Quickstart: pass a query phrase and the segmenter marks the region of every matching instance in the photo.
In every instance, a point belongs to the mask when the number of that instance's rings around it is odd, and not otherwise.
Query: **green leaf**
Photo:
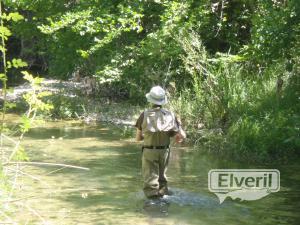
[[[16,103],[10,102],[6,102],[5,106],[7,107],[5,108],[11,109],[16,107]]]
[[[81,50],[77,50],[77,51],[81,56],[82,58],[87,59],[89,57],[89,53],[87,51]]]
[[[4,20],[7,19],[7,14],[6,13],[2,13],[2,15],[0,17],[1,18]]]
[[[11,20],[10,19],[14,21],[15,22],[20,21],[18,20],[22,20],[25,18],[17,12],[12,12],[14,13],[9,13],[7,17],[7,20]]]
[[[0,35],[6,37],[11,36],[12,33],[11,32],[7,27],[1,26],[0,27]]]
[[[34,84],[36,85],[40,85],[44,79],[39,77],[35,77],[34,80]]]
[[[0,80],[2,81],[6,81],[7,80],[7,76],[3,73],[0,73]]]
[[[8,61],[6,62],[7,66],[8,69],[12,68],[12,65],[10,61]]]
[[[2,46],[0,46],[0,50],[1,52],[5,52],[7,50]]]
[[[49,91],[43,91],[37,94],[38,99],[39,98],[40,98],[52,95],[53,94]]]
[[[20,128],[22,132],[26,132],[30,129],[31,125],[30,119],[25,115],[24,114],[21,118],[21,121]]]
[[[17,68],[24,67],[28,66],[28,64],[20,59],[15,59],[15,57],[12,61],[13,67]]]
[[[24,79],[29,81],[30,83],[34,83],[34,79],[33,76],[26,71],[24,71],[20,72],[24,75],[23,77]]]

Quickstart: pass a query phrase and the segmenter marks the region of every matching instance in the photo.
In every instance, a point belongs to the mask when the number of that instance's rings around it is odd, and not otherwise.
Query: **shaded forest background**
[[[89,77],[96,80],[99,96],[106,88],[110,94],[124,101],[139,104],[145,104],[144,94],[154,85],[161,85],[166,88],[172,97],[170,107],[180,115],[193,143],[204,143],[208,150],[220,154],[225,153],[243,159],[287,158],[299,154],[300,144],[300,83],[299,79],[300,63],[300,3],[296,0],[188,0],[184,1],[154,0],[127,1],[122,0],[3,0],[4,13],[19,12],[25,19],[9,23],[12,34],[8,42],[7,49],[9,60],[21,58],[28,63],[28,70],[41,77],[65,79]],[[19,68],[9,70],[8,85],[13,86],[22,81]],[[60,101],[55,104],[65,104]]]

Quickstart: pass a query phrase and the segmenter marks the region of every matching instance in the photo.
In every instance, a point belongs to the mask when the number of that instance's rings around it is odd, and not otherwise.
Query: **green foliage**
[[[41,88],[40,85],[42,78],[34,77],[29,73],[27,71],[23,71],[24,77],[25,80],[29,81],[32,88],[32,90],[28,92],[23,96],[25,100],[28,105],[28,111],[22,117],[20,128],[20,132],[21,134],[19,140],[16,144],[15,148],[12,152],[8,159],[8,161],[16,157],[20,160],[27,159],[25,153],[24,149],[20,146],[20,142],[24,135],[30,128],[31,124],[34,119],[36,115],[37,111],[45,111],[51,109],[52,107],[51,105],[43,102],[41,98],[42,98],[51,94],[47,92],[40,91]],[[26,67],[27,63],[20,59],[13,58],[11,61],[7,61],[6,50],[6,42],[11,33],[4,23],[9,21],[16,22],[24,19],[23,16],[16,12],[13,12],[8,14],[2,13],[2,2],[0,2],[0,16],[1,22],[0,31],[1,41],[2,63],[3,73],[0,74],[0,80],[2,83],[3,101],[3,105],[1,123],[1,139],[3,134],[7,130],[5,124],[5,118],[6,110],[15,106],[15,103],[11,103],[7,101],[6,96],[7,92],[11,90],[7,86],[8,71],[14,68],[19,68]]]
[[[11,62],[7,62],[8,65],[7,68],[11,68],[12,67],[16,68],[20,68],[28,66],[28,64],[20,59],[15,59],[14,57]]]
[[[25,0],[21,1],[4,1],[6,6],[16,10],[20,9],[26,12],[26,23],[22,21],[22,16],[14,13],[5,14],[4,19],[20,20],[14,24],[13,29],[16,36],[24,41],[35,42],[35,53],[47,61],[47,67],[51,75],[66,78],[71,76],[73,72],[78,70],[84,75],[95,76],[101,78],[101,72],[108,68],[113,71],[119,68],[122,80],[132,82],[129,87],[132,95],[138,92],[136,84],[140,78],[143,84],[143,75],[147,74],[146,82],[161,83],[164,78],[159,74],[169,72],[170,78],[180,79],[178,74],[182,72],[180,62],[177,58],[181,52],[173,38],[180,30],[193,31],[201,35],[203,43],[209,53],[224,52],[234,54],[241,53],[248,59],[262,65],[259,60],[267,61],[284,56],[289,57],[291,51],[297,44],[297,35],[299,35],[299,5],[296,0],[287,1],[263,0],[254,1],[250,0],[239,0],[231,1],[225,0],[211,1],[207,0],[201,1],[192,0],[182,1],[142,1],[136,2],[124,1],[97,1],[93,0],[69,2],[46,0],[36,1]],[[134,61],[130,64],[123,65],[124,60]],[[29,45],[25,52],[29,53],[32,47]],[[115,62],[116,58],[123,58],[117,63]],[[171,65],[168,72],[169,64],[172,59]],[[145,84],[143,88],[149,88]]]
[[[42,88],[41,87],[40,85],[43,79],[44,78],[34,77],[26,71],[23,71],[25,81],[26,80],[28,80],[32,88],[33,89],[27,92],[27,93],[23,95],[23,97],[29,106],[30,110],[34,113],[35,113],[40,110],[41,111],[48,111],[54,107],[50,104],[43,102],[42,98],[47,96],[51,95],[51,92],[45,91],[38,91]]]
[[[8,37],[11,36],[11,31],[6,27],[0,27],[0,35],[3,36],[6,41]]]
[[[187,126],[193,142],[206,142],[214,151],[221,152],[226,149],[234,155],[239,156],[242,151],[245,158],[254,153],[258,158],[270,155],[289,154],[299,148],[299,138],[297,134],[299,113],[299,79],[300,25],[300,9],[297,0],[284,1],[270,0],[228,0],[204,1],[192,0],[180,1],[176,0],[114,1],[105,0],[67,1],[44,0],[36,1],[29,0],[15,1],[5,0],[6,13],[2,18],[8,22],[14,22],[10,28],[1,26],[0,33],[5,41],[14,32],[14,38],[29,45],[23,45],[22,54],[36,61],[43,62],[43,67],[50,77],[58,76],[65,79],[75,75],[95,77],[102,87],[107,86],[120,90],[134,103],[145,103],[144,93],[153,85],[160,85],[169,90],[170,94],[178,94],[171,104],[182,117],[183,123]],[[62,94],[45,98],[50,101],[56,106],[49,111],[54,116],[68,118],[84,113],[85,102],[81,99],[70,98]],[[25,65],[17,54],[8,61],[7,67],[17,69]],[[51,109],[30,96],[24,96],[31,104],[46,109]],[[0,80],[7,81],[6,73],[0,73]],[[22,9],[24,20],[14,12]],[[1,46],[0,51],[6,53],[6,46]],[[40,93],[35,97],[42,98],[45,94]]]
[[[300,11],[299,2],[295,0],[287,1],[280,1],[271,0],[267,1],[258,1],[257,12],[253,15],[252,20],[253,26],[251,32],[251,41],[248,46],[249,48],[245,50],[245,55],[257,61],[266,61],[268,62],[282,57],[286,57],[290,58],[291,51],[297,44],[297,35],[300,35],[299,31]]]
[[[25,95],[25,99],[28,105],[28,110],[22,117],[20,126],[18,130],[14,131],[16,133],[20,133],[18,138],[8,136],[11,134],[11,129],[6,125],[5,120],[6,110],[16,105],[7,101],[7,93],[12,90],[7,87],[7,83],[10,71],[14,68],[26,67],[27,63],[19,59],[14,58],[10,61],[7,60],[6,49],[8,38],[12,35],[11,31],[7,27],[9,22],[14,23],[23,19],[23,16],[15,12],[7,14],[2,13],[2,1],[0,1],[0,38],[1,62],[0,69],[2,70],[0,74],[1,88],[1,100],[3,101],[1,118],[0,145],[1,151],[0,174],[0,193],[3,207],[1,207],[1,221],[7,220],[12,221],[9,216],[14,209],[10,202],[12,199],[17,182],[20,173],[20,169],[19,165],[9,165],[9,169],[4,167],[12,161],[25,161],[29,160],[25,150],[25,149],[20,145],[25,133],[29,130],[38,110],[46,110],[51,108],[50,104],[46,104],[39,98],[46,96],[44,92],[39,92],[41,79],[39,78],[34,78],[29,72],[23,71],[24,79],[28,80],[32,88],[32,91],[30,91]],[[15,170],[15,174],[11,172]]]
[[[247,70],[247,64],[240,62],[243,58],[231,55],[227,57],[223,54],[216,58],[211,58],[204,47],[199,36],[191,33],[188,38],[178,38],[185,52],[182,56],[185,67],[191,78],[192,88],[183,91],[172,103],[173,108],[183,117],[183,121],[190,133],[190,138],[196,142],[204,143],[208,150],[246,160],[264,160],[270,158],[289,157],[299,153],[299,119],[300,105],[298,100],[300,87],[298,62],[293,66],[292,71],[287,71],[284,60],[267,68],[257,77],[255,73]]]
[[[86,103],[82,97],[74,97],[66,96],[62,93],[61,93],[54,95],[47,98],[47,102],[52,105],[53,105],[53,108],[49,111],[48,115],[54,118],[62,118],[66,119],[75,118],[79,118],[84,112]]]
[[[24,133],[29,131],[31,125],[30,120],[26,115],[23,115],[21,118],[21,123],[20,128],[23,133],[24,131]]]
[[[4,12],[2,15],[2,19],[9,21],[11,20],[15,22],[19,21],[24,19],[24,17],[18,13],[16,12],[12,12],[14,13],[9,13],[7,16]]]

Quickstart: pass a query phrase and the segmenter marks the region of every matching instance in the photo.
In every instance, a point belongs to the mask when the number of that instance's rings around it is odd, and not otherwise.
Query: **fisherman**
[[[151,108],[144,111],[139,117],[135,125],[137,129],[136,138],[137,141],[144,141],[142,149],[143,150],[142,159],[142,172],[144,184],[143,186],[143,190],[146,196],[150,199],[155,199],[170,194],[167,184],[166,172],[170,155],[170,137],[175,137],[176,143],[181,143],[187,137],[181,126],[181,124],[173,112],[172,112],[161,107],[167,103],[167,98],[165,90],[159,86],[154,86],[146,96],[148,102],[151,103]]]

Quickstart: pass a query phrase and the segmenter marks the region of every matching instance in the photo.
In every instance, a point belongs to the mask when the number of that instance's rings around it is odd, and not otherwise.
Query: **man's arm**
[[[144,138],[142,132],[143,131],[137,128],[136,131],[136,141],[142,141]]]
[[[144,139],[142,131],[142,125],[144,117],[144,113],[145,112],[141,113],[135,125],[136,129],[137,127],[136,132],[136,141],[142,141]]]
[[[181,122],[176,116],[175,118],[178,128],[178,132],[175,133],[175,139],[176,143],[181,143],[185,140],[183,139],[186,139],[186,134],[185,132],[182,128]]]

